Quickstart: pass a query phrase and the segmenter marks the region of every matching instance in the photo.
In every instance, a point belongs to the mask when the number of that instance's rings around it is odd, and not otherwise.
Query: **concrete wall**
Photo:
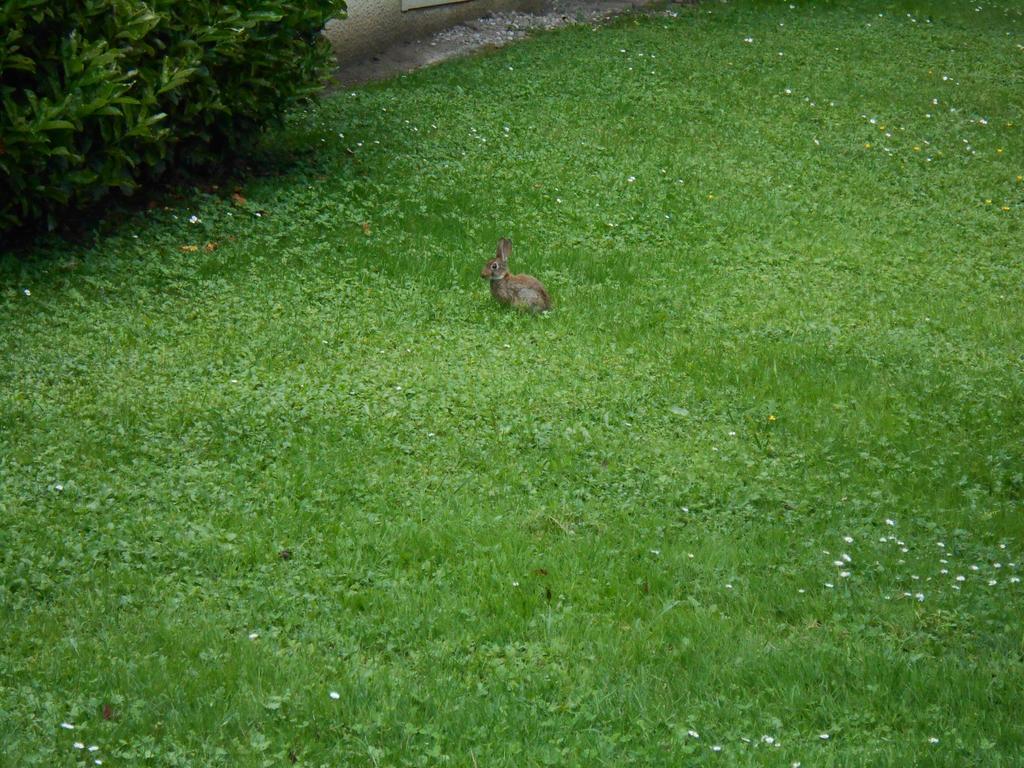
[[[332,20],[326,25],[325,34],[330,41],[341,64],[364,58],[397,42],[420,38],[462,21],[498,11],[517,10],[529,11],[540,10],[545,0],[473,0],[411,10],[402,12],[402,0],[348,0],[348,18]]]

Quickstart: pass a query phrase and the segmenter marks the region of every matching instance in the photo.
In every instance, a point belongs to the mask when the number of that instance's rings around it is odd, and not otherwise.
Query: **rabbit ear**
[[[503,261],[507,261],[512,252],[512,244],[510,240],[506,238],[502,238],[498,244],[498,257]]]

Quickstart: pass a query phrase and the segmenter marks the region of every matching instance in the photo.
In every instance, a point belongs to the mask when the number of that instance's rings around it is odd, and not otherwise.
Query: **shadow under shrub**
[[[294,103],[317,92],[332,58],[329,46],[319,33],[328,19],[344,12],[344,0],[267,1],[229,4],[199,0],[8,0],[0,8],[0,231],[44,221],[53,228],[62,210],[90,206],[115,189],[129,194],[140,185],[158,178],[171,168],[206,170],[227,165],[246,152],[263,128],[279,120]]]

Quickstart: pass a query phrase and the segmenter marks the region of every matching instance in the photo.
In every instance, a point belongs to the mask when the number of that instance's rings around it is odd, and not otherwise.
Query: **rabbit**
[[[548,311],[552,306],[550,298],[543,284],[535,278],[527,274],[513,275],[508,272],[508,261],[513,246],[509,239],[503,237],[498,243],[495,257],[487,263],[481,272],[481,278],[490,280],[491,293],[498,302],[535,313]]]

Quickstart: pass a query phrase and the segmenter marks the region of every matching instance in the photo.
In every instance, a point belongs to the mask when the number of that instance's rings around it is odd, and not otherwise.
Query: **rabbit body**
[[[495,299],[500,303],[533,312],[547,312],[551,307],[551,300],[543,284],[531,275],[511,275],[508,270],[508,259],[511,253],[512,243],[503,237],[498,243],[496,256],[486,264],[481,273],[481,278],[489,279],[491,292]]]

